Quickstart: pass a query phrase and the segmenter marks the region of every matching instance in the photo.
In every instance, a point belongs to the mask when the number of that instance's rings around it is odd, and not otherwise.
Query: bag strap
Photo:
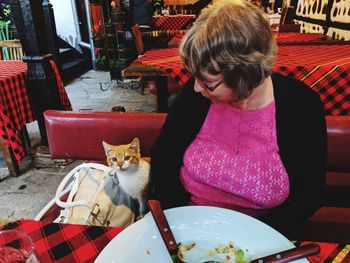
[[[92,203],[87,200],[81,200],[73,202],[69,201],[67,202],[60,201],[61,193],[69,180],[74,176],[75,176],[75,180],[78,179],[77,173],[78,174],[80,170],[80,169],[85,168],[89,169],[91,168],[104,171],[105,172],[109,171],[111,168],[102,164],[94,163],[84,163],[80,165],[79,165],[69,172],[64,178],[61,182],[56,191],[55,200],[56,204],[61,207],[64,208],[70,208],[78,206],[85,206],[91,209],[93,205],[93,203]]]

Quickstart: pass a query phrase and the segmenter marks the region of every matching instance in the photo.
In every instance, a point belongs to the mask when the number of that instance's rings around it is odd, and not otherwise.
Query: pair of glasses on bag
[[[208,90],[212,92],[219,86],[223,83],[226,81],[224,80],[222,80],[217,83],[213,85],[209,85],[209,84],[203,81],[198,78],[195,79],[200,83],[200,85],[203,87]]]

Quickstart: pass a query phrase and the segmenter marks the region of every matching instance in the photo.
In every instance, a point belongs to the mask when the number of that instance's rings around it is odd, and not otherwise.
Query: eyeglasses
[[[197,78],[196,78],[197,80],[200,84],[202,86],[208,90],[212,92],[219,86],[223,83],[226,81],[224,79],[220,81],[214,85],[212,86],[201,80]]]

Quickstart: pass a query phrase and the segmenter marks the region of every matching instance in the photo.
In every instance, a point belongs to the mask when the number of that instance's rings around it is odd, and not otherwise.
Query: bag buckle
[[[97,203],[95,204],[94,205],[91,212],[90,213],[92,217],[102,225],[104,225],[108,226],[110,224],[109,220],[105,219],[102,223],[98,218],[99,213],[100,215],[100,208],[98,204]],[[96,213],[92,212],[94,211],[97,206],[97,211]]]

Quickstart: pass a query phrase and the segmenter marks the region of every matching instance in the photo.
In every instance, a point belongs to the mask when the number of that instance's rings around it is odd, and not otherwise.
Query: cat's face
[[[140,158],[141,158],[140,153],[140,146],[138,138],[134,138],[134,139],[130,144],[122,145],[118,145],[116,146],[108,144],[105,142],[103,142],[103,146],[107,157],[107,162],[109,167],[114,167],[120,170],[125,170],[132,166],[137,165],[138,165]]]

